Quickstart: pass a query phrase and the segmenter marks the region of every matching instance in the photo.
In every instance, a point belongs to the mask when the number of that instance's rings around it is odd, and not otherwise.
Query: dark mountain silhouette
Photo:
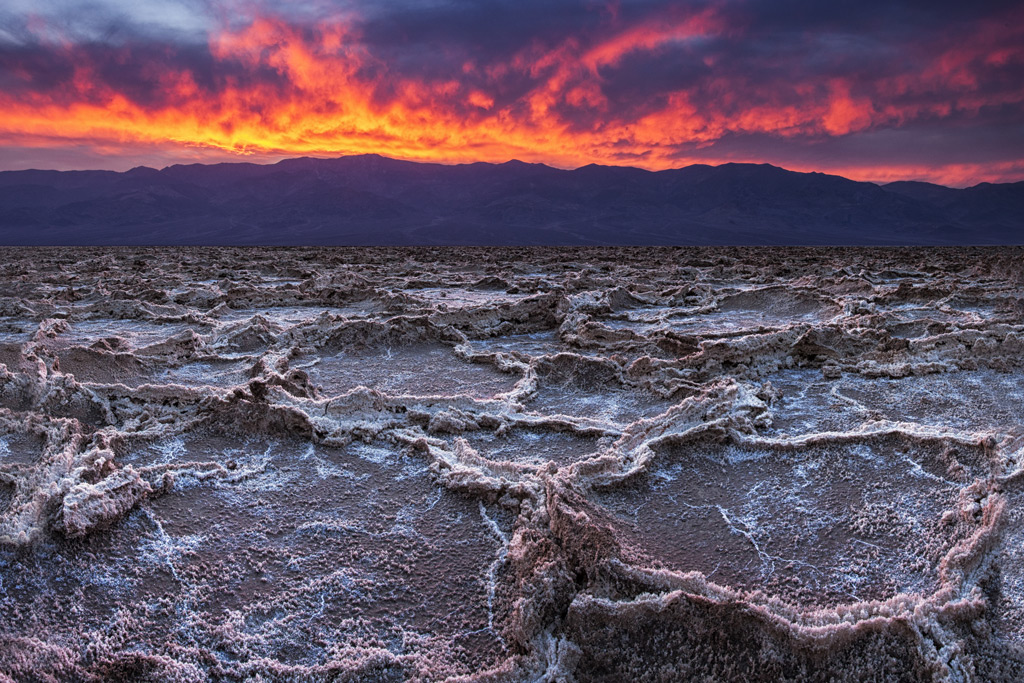
[[[657,172],[625,167],[588,166],[569,171],[528,163],[446,165],[400,161],[372,155],[328,159],[294,158],[271,165],[248,164],[178,165],[159,170],[141,167],[122,173],[102,171],[0,171],[0,243],[10,245],[169,245],[202,244],[274,245],[473,244],[484,245],[689,244],[1024,244],[1024,182],[957,189],[907,181],[882,186],[819,173],[796,173],[765,164],[698,165]]]

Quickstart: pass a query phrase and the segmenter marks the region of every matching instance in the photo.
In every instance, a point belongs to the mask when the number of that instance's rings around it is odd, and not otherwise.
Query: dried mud
[[[4,249],[0,296],[0,681],[105,680],[230,681],[586,681],[759,680],[1014,681],[1024,679],[1024,255],[1021,249],[643,249]]]

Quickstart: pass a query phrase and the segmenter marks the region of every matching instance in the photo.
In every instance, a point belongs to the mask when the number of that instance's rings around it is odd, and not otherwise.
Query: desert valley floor
[[[2,249],[0,283],[0,681],[440,681],[617,681],[727,680],[1024,681],[1024,249],[251,249],[212,249]]]

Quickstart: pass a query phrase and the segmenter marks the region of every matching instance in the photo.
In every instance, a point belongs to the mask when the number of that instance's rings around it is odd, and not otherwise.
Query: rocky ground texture
[[[617,249],[216,249],[3,249],[0,295],[0,681],[437,681],[791,680],[1024,681],[1024,249],[629,248]]]

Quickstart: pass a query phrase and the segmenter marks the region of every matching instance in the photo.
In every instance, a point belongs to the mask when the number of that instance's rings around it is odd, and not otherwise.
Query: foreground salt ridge
[[[677,675],[809,679],[874,675],[895,680],[1012,680],[1024,675],[1021,438],[1024,322],[1020,253],[1011,251],[711,250],[368,251],[276,251],[272,260],[244,251],[6,252],[12,275],[0,313],[0,424],[7,448],[0,448],[0,598],[4,603],[0,671],[18,681],[45,671],[64,678],[238,679],[670,679]],[[877,382],[897,382],[893,396],[912,396],[922,380],[931,388],[914,406],[870,395]],[[934,401],[935,379],[981,410]],[[50,617],[34,592],[78,615]],[[998,398],[977,390],[995,377],[1010,378]],[[817,551],[831,543],[837,562],[826,567]],[[815,514],[829,523],[806,528]]]

